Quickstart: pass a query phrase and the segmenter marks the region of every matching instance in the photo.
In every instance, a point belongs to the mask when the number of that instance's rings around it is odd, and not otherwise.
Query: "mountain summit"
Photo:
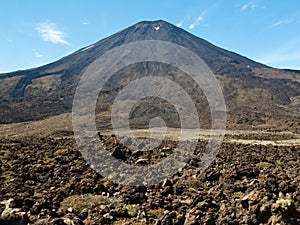
[[[269,67],[240,55],[215,46],[207,41],[195,36],[180,28],[162,20],[140,22],[116,33],[98,42],[83,48],[57,61],[41,67],[9,73],[0,74],[0,102],[1,114],[0,123],[7,123],[36,120],[71,111],[74,94],[80,78],[90,64],[107,51],[125,43],[144,40],[159,40],[171,42],[188,48],[200,57],[211,69],[219,81],[224,93],[228,110],[228,126],[237,128],[254,127],[271,128],[296,129],[299,125],[300,87],[300,72],[276,69]],[[163,65],[154,65],[150,63],[143,63],[120,71],[119,75],[109,81],[105,89],[105,95],[99,95],[105,103],[111,102],[116,92],[130,81],[159,67],[163,73],[172,71],[172,68],[160,68]],[[185,88],[189,90],[189,80],[176,77],[177,72],[173,71],[175,75],[173,75],[174,81],[186,84]],[[145,119],[141,112],[145,110],[147,104],[137,108],[133,113],[141,119]],[[193,96],[200,101],[198,107],[199,113],[206,99],[200,96]],[[103,112],[110,107],[101,105],[97,108]],[[152,111],[161,110],[156,107]],[[172,106],[167,106],[171,110]],[[144,109],[139,112],[139,108]]]

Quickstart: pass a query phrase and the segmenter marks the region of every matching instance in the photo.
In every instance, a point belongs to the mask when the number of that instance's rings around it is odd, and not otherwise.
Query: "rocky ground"
[[[0,217],[26,224],[105,224],[126,225],[135,224],[139,225],[148,224],[163,225],[180,224],[184,225],[207,224],[300,224],[300,146],[258,145],[224,142],[216,159],[203,174],[198,168],[199,157],[195,154],[186,167],[170,178],[160,183],[147,187],[131,187],[114,183],[98,174],[88,165],[79,152],[72,135],[59,138],[22,137],[11,139],[0,139]],[[118,143],[115,137],[111,136],[102,137],[112,154],[117,154],[120,159],[128,163],[137,163],[139,159],[147,159],[147,163],[155,163],[168,155],[172,152],[173,142],[163,142],[161,146],[151,152],[133,153]],[[199,141],[196,152],[200,152],[205,145],[205,141]]]

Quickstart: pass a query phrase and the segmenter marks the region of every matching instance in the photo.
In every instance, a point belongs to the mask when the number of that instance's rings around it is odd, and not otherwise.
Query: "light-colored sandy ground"
[[[275,133],[262,131],[238,130],[225,130],[226,134],[224,138],[224,142],[237,143],[246,144],[269,145],[285,146],[300,145],[300,134],[297,135],[290,132],[277,132]],[[274,140],[276,141],[268,140],[261,140],[263,139],[256,140],[236,138],[232,138],[231,135],[235,135],[235,136],[247,134],[254,134],[259,137],[261,133],[270,135],[271,136],[276,134],[276,136],[284,135],[289,134],[293,135],[297,138],[292,139]],[[172,140],[178,140],[180,133],[180,129],[173,128],[169,128],[165,138]],[[199,135],[201,139],[207,140],[211,137],[220,133],[220,130],[219,132],[208,130],[199,130]],[[131,131],[135,137],[141,138],[150,136],[150,131],[146,129],[140,129],[136,130]],[[101,133],[108,135],[112,134],[113,132],[108,130]],[[189,133],[194,133],[194,130],[185,130],[185,132]],[[124,131],[120,131],[120,135],[122,132],[125,137],[127,131],[123,130]],[[155,136],[159,134],[159,131],[155,131],[158,133]]]
[[[72,129],[72,115],[69,113],[65,113],[67,114],[63,114],[56,116],[51,117],[43,120],[30,122],[14,123],[10,124],[6,124],[0,125],[0,137],[7,138],[14,138],[30,136],[42,137],[45,136],[51,136],[54,132],[59,131],[65,130],[66,131],[71,131]]]
[[[263,140],[251,140],[237,139],[233,139],[225,140],[225,141],[233,143],[249,144],[258,145],[269,145],[286,146],[296,146],[294,145],[300,146],[300,139],[298,138],[296,139],[278,140],[277,141]]]
[[[42,137],[49,136],[53,136],[54,133],[61,131],[72,131],[72,117],[71,113],[61,114],[62,115],[55,116],[39,121],[8,124],[0,125],[0,137],[5,138],[19,138],[29,136]],[[276,145],[280,146],[285,145],[300,145],[300,134],[294,134],[290,132],[275,132],[277,133],[263,131],[243,130],[226,130],[226,135],[224,139],[225,142],[237,143],[246,144],[269,145]],[[166,134],[165,138],[173,140],[178,140],[180,133],[181,129],[172,128],[168,128]],[[150,130],[146,129],[138,129],[134,130],[131,130],[134,136],[141,138],[148,137],[150,136]],[[277,137],[281,135],[284,137],[289,135],[295,137],[292,139],[285,139],[281,138],[280,140],[264,140],[259,136],[263,134],[269,136],[276,135]],[[199,135],[201,139],[208,139],[210,136],[210,134],[215,135],[219,132],[212,132],[209,130],[199,130]],[[185,138],[193,137],[195,131],[186,129],[184,130],[187,135]],[[240,135],[252,135],[257,137],[257,139],[249,140],[250,138],[244,139],[238,136]],[[154,132],[154,136],[162,134],[162,129],[152,129],[151,131]],[[112,134],[112,130],[101,131],[102,134]],[[121,130],[120,133],[124,135],[129,131]]]

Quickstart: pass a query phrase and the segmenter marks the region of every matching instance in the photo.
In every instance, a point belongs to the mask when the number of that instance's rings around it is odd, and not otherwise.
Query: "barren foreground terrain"
[[[4,125],[0,126],[0,212],[2,217],[28,224],[154,224],[158,225],[177,224],[191,225],[200,224],[300,224],[300,155],[299,134],[291,133],[280,133],[252,131],[228,131],[217,157],[207,170],[200,172],[199,163],[201,159],[201,153],[207,141],[208,131],[202,131],[194,154],[192,158],[183,170],[179,170],[174,176],[160,183],[146,187],[132,187],[114,183],[94,171],[86,162],[77,147],[71,131],[70,114],[59,115],[59,123],[54,123],[58,117],[49,118],[43,121]],[[117,138],[108,131],[102,131],[100,136],[108,149],[114,156],[127,163],[136,165],[153,164],[170,155],[175,147],[176,129],[171,129],[161,145],[149,151],[132,151],[118,142]],[[134,133],[138,138],[150,136],[148,130],[135,130]]]

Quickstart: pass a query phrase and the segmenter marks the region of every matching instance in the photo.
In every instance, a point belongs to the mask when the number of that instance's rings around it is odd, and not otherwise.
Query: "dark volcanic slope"
[[[230,127],[241,127],[258,125],[262,126],[273,124],[277,127],[289,126],[294,128],[298,126],[299,116],[300,76],[299,71],[279,70],[270,68],[232,52],[217,47],[204,40],[193,35],[171,24],[161,20],[152,22],[141,22],[134,25],[96,43],[86,48],[81,49],[76,52],[53,63],[41,67],[23,71],[18,71],[0,75],[0,104],[1,112],[0,123],[8,123],[39,119],[65,112],[71,111],[73,97],[77,83],[87,67],[96,59],[108,50],[123,44],[139,40],[162,40],[176,43],[190,49],[203,59],[217,76],[223,89],[228,109],[228,121]],[[110,83],[106,93],[108,97],[107,102],[111,100],[117,90],[126,83],[124,79],[115,79],[116,83]],[[126,70],[127,74],[145,74],[145,68],[151,71],[156,65],[144,65],[136,65]],[[126,80],[133,80],[136,75]],[[135,115],[140,115],[140,112],[134,112]],[[174,80],[178,81],[175,73]],[[183,87],[189,89],[188,85]],[[197,107],[203,106],[200,103]],[[204,118],[209,114],[205,113]],[[160,29],[156,30],[157,25]]]

